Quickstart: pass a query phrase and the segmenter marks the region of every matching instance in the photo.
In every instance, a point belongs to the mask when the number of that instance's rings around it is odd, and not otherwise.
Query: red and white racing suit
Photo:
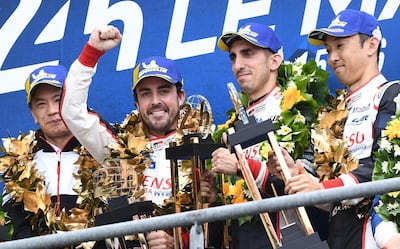
[[[98,162],[102,162],[108,154],[106,147],[116,141],[116,137],[108,124],[101,119],[99,115],[88,112],[86,103],[90,85],[95,72],[95,67],[100,57],[104,52],[98,50],[87,44],[78,59],[74,61],[70,68],[64,87],[63,92],[62,99],[60,104],[61,114],[65,123],[78,140]],[[144,171],[144,186],[146,199],[151,200],[157,204],[162,204],[165,199],[171,196],[171,190],[170,163],[165,156],[165,150],[171,141],[175,136],[176,132],[174,131],[163,137],[150,136],[153,151],[152,156],[153,161],[152,165]]]
[[[236,220],[232,222],[231,230],[233,243],[233,248],[238,249],[245,249],[249,247],[249,241],[251,241],[251,248],[258,249],[272,248],[271,244],[268,240],[265,230],[260,220],[249,223],[244,223],[239,226]],[[261,158],[259,150],[260,143],[244,149],[245,157],[246,157],[251,171],[258,187],[263,191],[273,195],[271,187],[270,188],[272,182],[277,189],[283,189],[283,182],[279,179],[269,174],[268,169],[265,162],[261,162]],[[276,84],[271,91],[257,101],[250,103],[246,111],[249,116],[253,115],[255,118],[257,123],[270,119],[274,120],[280,115],[281,111],[280,105],[282,97],[281,89]],[[275,212],[268,213],[279,236],[279,214]]]
[[[273,89],[268,93],[260,99],[252,103],[248,106],[246,111],[249,116],[254,116],[257,123],[265,121],[269,119],[274,120],[280,115],[281,111],[280,105],[282,97],[282,91],[276,84]],[[268,178],[268,170],[265,162],[261,162],[261,158],[259,148],[261,144],[257,144],[244,149],[246,159],[253,159],[249,163],[254,177],[259,188],[264,189],[266,182]]]
[[[42,130],[35,131],[36,146],[33,149],[35,153],[34,158],[35,167],[42,176],[44,177],[46,192],[50,194],[52,203],[57,203],[58,205],[57,216],[61,215],[60,212],[64,208],[68,213],[76,204],[77,194],[73,189],[75,182],[74,174],[76,174],[78,170],[78,166],[75,164],[78,159],[79,155],[74,149],[79,145],[78,141],[73,137],[67,141],[63,147],[59,148],[47,141],[44,136]],[[28,213],[23,209],[23,205],[15,205],[14,201],[6,191],[3,194],[3,208],[12,219],[14,228],[13,239],[20,239],[40,235],[32,231],[31,221],[27,219]]]
[[[100,116],[88,111],[87,104],[87,99],[90,85],[95,72],[95,67],[99,59],[104,53],[87,44],[78,59],[74,61],[70,68],[63,90],[62,98],[60,102],[60,113],[65,123],[78,140],[98,162],[102,162],[108,154],[107,146],[118,141],[110,125],[102,120]],[[150,136],[151,143],[153,151],[151,155],[153,161],[151,166],[145,169],[143,186],[145,191],[145,198],[158,205],[162,204],[164,200],[170,197],[172,193],[172,188],[170,166],[170,161],[166,159],[165,150],[176,135],[176,131],[172,131],[163,137]]]
[[[387,81],[383,75],[379,74],[363,85],[348,94],[345,99],[349,113],[344,128],[344,137],[347,139],[349,151],[359,159],[360,166],[347,174],[343,174],[336,179],[321,182],[325,188],[354,185],[359,183],[371,181],[372,173],[374,165],[372,152],[376,149],[376,143],[390,116],[394,114],[394,108],[393,99],[388,98],[382,87]],[[352,249],[357,248],[364,249],[377,248],[376,244],[372,236],[371,223],[369,217],[365,217],[359,218],[356,212],[357,205],[364,198],[355,198],[357,199],[344,200],[334,205],[331,211],[331,216],[328,242],[331,249]]]

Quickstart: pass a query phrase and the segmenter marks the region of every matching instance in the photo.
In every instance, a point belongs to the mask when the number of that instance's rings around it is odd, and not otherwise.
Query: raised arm
[[[88,42],[83,49],[78,59],[74,61],[70,68],[66,81],[64,85],[63,94],[60,105],[60,113],[64,121],[67,126],[78,140],[98,162],[102,162],[107,154],[106,146],[117,140],[106,122],[102,121],[99,115],[89,111],[88,112],[87,101],[90,84],[95,73],[95,66],[102,55],[107,51],[117,46],[122,38],[118,29],[112,26],[99,26],[94,28]]]

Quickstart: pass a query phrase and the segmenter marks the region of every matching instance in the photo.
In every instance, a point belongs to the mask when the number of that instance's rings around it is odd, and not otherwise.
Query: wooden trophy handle
[[[275,153],[277,157],[280,164],[282,170],[283,176],[285,183],[289,178],[290,180],[291,176],[288,165],[287,165],[279,145],[276,138],[275,134],[272,130],[271,132],[268,132],[268,137],[271,144],[271,146]],[[308,216],[304,207],[297,207],[296,210],[298,216],[301,223],[306,234],[309,235],[314,233],[314,231]]]
[[[234,146],[235,151],[238,161],[244,180],[245,180],[251,194],[253,200],[261,200],[262,198],[250,169],[240,144]],[[260,213],[260,217],[266,231],[268,237],[274,249],[280,247],[281,243],[273,226],[268,213]],[[234,128],[229,128],[227,133],[231,134],[234,132]]]

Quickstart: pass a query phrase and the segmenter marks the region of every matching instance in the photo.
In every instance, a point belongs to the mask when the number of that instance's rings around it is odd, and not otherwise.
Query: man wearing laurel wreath
[[[324,45],[328,53],[328,61],[329,65],[338,79],[347,89],[347,93],[344,99],[348,113],[347,119],[344,125],[343,136],[351,156],[358,160],[357,166],[353,168],[348,165],[341,165],[333,160],[326,165],[340,166],[340,173],[337,177],[332,175],[325,176],[326,180],[317,182],[299,166],[292,171],[293,177],[287,181],[285,191],[291,194],[357,184],[370,181],[374,164],[373,152],[376,151],[378,139],[390,118],[395,112],[395,104],[393,99],[398,93],[400,89],[398,84],[389,83],[379,71],[378,64],[382,35],[377,19],[373,16],[365,12],[354,10],[344,10],[333,19],[329,27],[312,30],[309,34],[308,39],[311,44],[319,46]],[[372,233],[369,211],[371,197],[361,197],[356,199],[346,200],[332,204],[331,209],[328,242],[331,249],[358,249],[377,248]],[[271,160],[277,164],[269,164],[271,172],[278,174],[280,169],[278,162],[272,154]],[[314,138],[314,147],[322,148],[321,144],[317,144]],[[316,151],[317,154],[325,151]]]
[[[55,66],[49,65],[35,69],[28,77],[26,81],[25,88],[27,95],[27,102],[35,123],[41,128],[34,133],[32,133],[34,137],[29,146],[35,146],[24,153],[26,156],[33,152],[35,158],[26,158],[24,162],[31,162],[25,167],[27,172],[31,164],[34,167],[28,172],[23,173],[31,178],[31,181],[34,182],[33,172],[38,172],[37,178],[42,177],[43,181],[34,186],[29,186],[20,198],[14,194],[20,192],[23,188],[18,191],[12,190],[13,186],[18,186],[17,179],[11,179],[15,182],[6,179],[6,186],[3,201],[3,207],[12,219],[14,230],[12,238],[17,239],[25,238],[47,233],[43,225],[31,223],[31,220],[36,220],[28,213],[37,213],[35,206],[43,207],[42,201],[47,208],[50,204],[50,199],[44,200],[30,191],[33,187],[39,195],[45,196],[47,194],[51,195],[51,202],[56,204],[57,211],[45,214],[49,220],[55,220],[54,213],[59,220],[61,216],[65,216],[65,212],[69,212],[76,204],[77,195],[73,188],[75,181],[73,175],[77,173],[77,168],[75,163],[80,155],[74,150],[80,144],[65,125],[59,114],[59,104],[61,97],[61,92],[67,73],[66,67],[59,65]],[[36,217],[38,223],[46,222]],[[3,139],[4,147],[9,148],[4,142],[7,139]],[[16,201],[16,199],[23,199],[22,203]],[[10,178],[10,173],[5,177]],[[15,192],[9,195],[9,191]],[[23,159],[23,154],[19,156]],[[28,184],[25,182],[24,187]]]
[[[166,158],[165,150],[177,135],[178,122],[180,107],[185,102],[185,92],[183,88],[183,78],[174,61],[163,57],[151,56],[139,62],[133,72],[133,82],[132,89],[136,106],[150,139],[152,165],[145,169],[143,184],[146,199],[158,205],[162,205],[164,201],[170,197],[172,189],[170,163]],[[107,146],[116,142],[116,135],[111,132],[97,116],[88,115],[86,111],[86,101],[90,85],[95,72],[95,67],[102,55],[119,44],[122,38],[119,30],[112,26],[99,26],[94,28],[88,41],[78,59],[72,64],[66,81],[63,98],[60,106],[63,119],[72,132],[98,162],[102,162],[108,155]],[[174,239],[171,232],[159,230],[147,233],[146,237],[148,245],[151,249],[174,248]],[[188,248],[188,234],[181,234],[185,242],[184,248]],[[208,184],[208,180],[202,182],[202,186],[208,190]],[[209,193],[201,192],[206,195]]]

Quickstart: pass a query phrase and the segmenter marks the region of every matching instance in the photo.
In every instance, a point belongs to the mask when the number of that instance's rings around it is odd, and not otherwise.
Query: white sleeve
[[[101,122],[100,117],[87,111],[87,101],[89,88],[92,78],[95,73],[95,69],[93,68],[82,65],[77,59],[71,66],[66,79],[64,86],[63,94],[60,106],[60,113],[65,123],[77,139],[89,152],[98,162],[102,162],[107,155],[108,151],[106,146],[116,141],[115,137],[105,124]]]
[[[376,242],[380,249],[383,245],[384,245],[384,243],[390,239],[393,236],[398,233],[397,226],[394,222],[388,221],[383,221],[376,226],[374,237]]]

